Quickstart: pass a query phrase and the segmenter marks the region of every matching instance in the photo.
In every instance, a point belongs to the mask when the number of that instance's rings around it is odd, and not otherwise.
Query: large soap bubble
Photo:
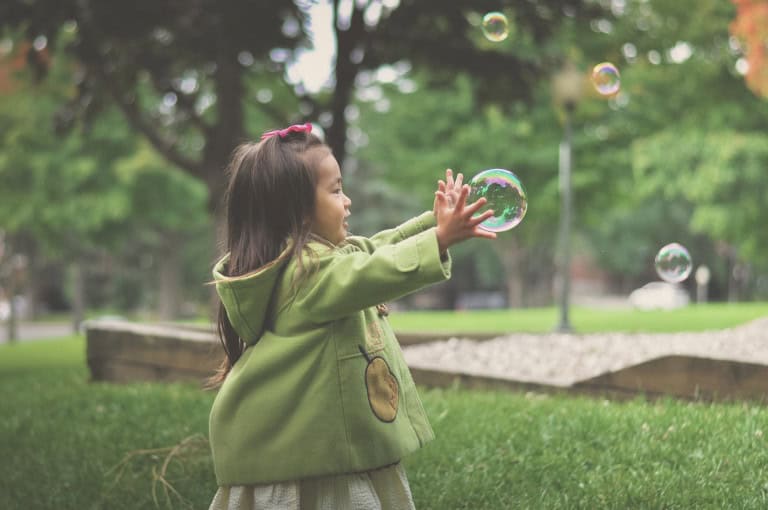
[[[472,178],[470,182],[470,193],[466,203],[472,203],[483,197],[487,199],[487,204],[479,211],[478,215],[484,211],[490,209],[494,210],[494,215],[480,224],[481,228],[494,232],[501,232],[512,229],[521,222],[527,211],[527,196],[520,180],[513,172],[503,169],[496,168],[482,171]]]

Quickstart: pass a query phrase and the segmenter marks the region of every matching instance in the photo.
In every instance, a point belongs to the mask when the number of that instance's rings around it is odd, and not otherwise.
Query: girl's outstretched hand
[[[460,185],[460,189],[455,196],[455,203],[452,204],[450,193],[456,190],[439,190],[435,192],[435,200],[434,207],[437,224],[436,234],[441,255],[452,245],[473,237],[496,239],[496,233],[485,230],[479,227],[480,223],[493,216],[493,210],[488,210],[474,218],[473,216],[487,201],[484,197],[471,204],[467,205],[466,200],[470,190],[468,185]]]
[[[455,207],[457,201],[462,188],[463,178],[463,174],[459,173],[454,181],[453,172],[451,169],[446,169],[446,181],[440,180],[438,182],[438,191],[445,192],[448,199],[448,202],[451,207]],[[437,215],[437,211],[435,209],[435,215]]]

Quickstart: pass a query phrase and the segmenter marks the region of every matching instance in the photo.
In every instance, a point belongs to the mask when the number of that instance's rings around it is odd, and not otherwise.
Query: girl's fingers
[[[464,174],[460,173],[457,176],[456,180],[455,178],[455,186],[457,187],[461,187],[463,182],[463,175]]]
[[[438,190],[442,192],[445,192],[446,190],[446,183],[441,180],[439,180],[438,183]]]
[[[466,206],[465,211],[472,215],[476,212],[487,203],[487,199],[485,197],[481,197],[475,202]]]
[[[446,169],[446,182],[449,188],[449,189],[454,187],[454,181],[452,171],[451,169]]]
[[[489,239],[496,239],[498,235],[494,232],[488,231],[483,229],[479,227],[476,227],[474,231],[473,230],[474,237],[477,237]]]
[[[466,204],[466,199],[469,193],[469,186],[464,185],[466,186],[462,186],[456,203],[455,208],[458,213],[462,212]]]
[[[485,221],[493,216],[494,214],[493,210],[489,210],[484,212],[478,216],[470,218],[469,223],[470,226],[474,227]]]

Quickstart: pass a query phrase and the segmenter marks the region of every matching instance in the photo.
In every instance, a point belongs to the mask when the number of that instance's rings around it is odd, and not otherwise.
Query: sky
[[[287,69],[288,79],[292,82],[302,82],[308,92],[313,93],[319,91],[330,78],[335,59],[335,38],[332,28],[332,10],[330,2],[319,2],[309,6],[309,28],[311,32],[314,47],[309,50],[305,50],[300,53],[295,64]]]

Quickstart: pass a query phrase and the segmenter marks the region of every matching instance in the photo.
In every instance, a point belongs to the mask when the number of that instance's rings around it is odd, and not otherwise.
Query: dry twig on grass
[[[153,459],[158,459],[160,454],[166,454],[160,467],[152,466],[152,497],[156,506],[160,507],[158,496],[158,484],[162,487],[167,505],[172,505],[171,494],[175,495],[186,507],[192,504],[184,498],[167,479],[167,471],[172,460],[180,460],[185,455],[192,455],[203,450],[207,453],[209,446],[208,438],[200,434],[194,434],[183,439],[177,444],[173,446],[160,448],[134,450],[126,453],[122,460],[116,465],[109,469],[106,474],[117,470],[116,476],[108,490],[112,490],[117,485],[124,473],[126,468],[134,459],[149,456]]]

